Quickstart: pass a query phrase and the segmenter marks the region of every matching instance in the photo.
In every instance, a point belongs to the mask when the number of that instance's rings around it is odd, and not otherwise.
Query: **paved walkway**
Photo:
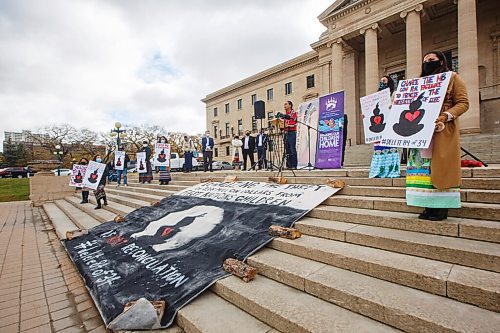
[[[52,226],[41,208],[31,207],[28,201],[21,202],[0,203],[0,332],[4,333],[17,332],[39,332],[43,333],[52,332],[106,332],[104,325],[93,303],[78,274],[54,232]]]

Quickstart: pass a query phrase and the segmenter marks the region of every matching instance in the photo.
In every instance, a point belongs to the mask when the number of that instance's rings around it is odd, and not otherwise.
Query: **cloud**
[[[0,126],[0,132],[33,129],[56,123],[69,123],[76,126],[108,131],[117,120],[126,123],[146,123],[160,125],[171,131],[203,132],[205,124],[205,106],[200,100],[209,93],[310,50],[309,44],[315,41],[324,29],[315,17],[332,3],[324,0],[256,1],[215,0],[165,1],[158,0],[126,1],[75,0],[19,1],[0,0]]]

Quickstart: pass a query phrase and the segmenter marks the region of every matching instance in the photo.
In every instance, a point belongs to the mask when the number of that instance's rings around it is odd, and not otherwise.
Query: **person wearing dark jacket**
[[[139,182],[143,184],[147,183],[151,183],[153,179],[152,166],[150,161],[152,152],[150,148],[149,149],[148,141],[143,141],[143,146],[140,151],[141,152],[145,152],[146,154],[146,159],[145,164],[146,162],[146,168],[147,172],[145,173],[140,173],[139,176]]]
[[[98,205],[94,208],[96,209],[100,209],[102,208],[101,204],[101,200],[103,200],[103,204],[106,206],[108,205],[106,195],[105,188],[107,176],[109,172],[109,167],[106,163],[106,166],[98,186],[96,190],[94,190],[94,195],[96,199]],[[100,155],[96,155],[93,160],[98,163],[104,163]]]
[[[243,170],[247,170],[247,157],[249,157],[250,161],[250,169],[254,167],[254,153],[256,145],[255,139],[254,137],[250,135],[250,131],[246,130],[245,136],[242,140],[243,144],[242,148],[243,162]]]
[[[120,186],[121,184],[121,180],[123,174],[123,180],[124,186],[128,186],[127,181],[127,170],[128,164],[130,161],[129,155],[127,154],[125,154],[125,159],[123,163],[123,170],[120,170],[116,169],[117,179],[117,186]],[[125,147],[121,146],[122,147],[118,148],[119,151],[123,151]]]

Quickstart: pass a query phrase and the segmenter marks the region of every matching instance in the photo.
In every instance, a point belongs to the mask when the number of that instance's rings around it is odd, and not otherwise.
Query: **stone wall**
[[[68,186],[70,178],[70,176],[55,176],[51,173],[45,173],[41,172],[30,178],[30,199],[34,206],[41,206],[45,202],[60,199],[71,195],[75,192],[74,188]]]

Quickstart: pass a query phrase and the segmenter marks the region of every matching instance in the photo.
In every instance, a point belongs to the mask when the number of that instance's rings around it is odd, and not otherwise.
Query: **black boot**
[[[447,219],[448,211],[448,209],[444,208],[440,208],[438,209],[434,209],[432,213],[430,214],[428,219],[432,221],[441,221],[445,219]]]
[[[107,206],[108,204],[106,195],[103,199],[104,203],[104,206]]]
[[[93,209],[101,209],[101,199],[97,199],[97,206]]]
[[[419,219],[423,219],[427,220],[429,219],[429,215],[432,213],[432,209],[430,208],[425,208],[423,212],[418,216]]]

